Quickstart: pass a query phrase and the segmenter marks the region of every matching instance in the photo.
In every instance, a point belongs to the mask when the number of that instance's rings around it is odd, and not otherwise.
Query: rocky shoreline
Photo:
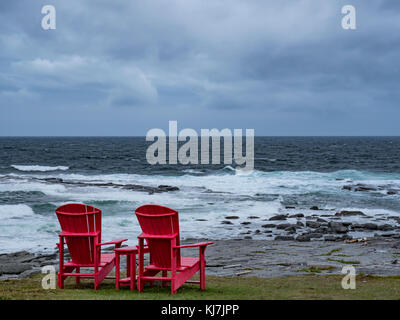
[[[333,210],[321,209],[316,206],[311,207],[308,211],[315,212],[315,214],[309,214],[297,213],[296,207],[288,206],[286,208],[287,212],[283,214],[278,214],[267,219],[263,219],[259,216],[250,216],[245,219],[233,215],[227,216],[220,222],[228,228],[239,227],[243,230],[239,233],[243,238],[248,240],[260,238],[261,235],[269,240],[308,242],[312,240],[337,241],[355,240],[361,238],[382,237],[387,238],[400,239],[400,216],[393,216],[381,214],[370,216],[359,210],[345,210],[337,211]],[[198,221],[205,221],[199,218]]]
[[[208,247],[206,252],[207,264],[207,274],[219,276],[240,276],[276,277],[314,273],[321,274],[341,274],[342,266],[353,265],[356,269],[357,274],[384,275],[400,275],[400,240],[392,238],[375,237],[367,239],[336,241],[311,241],[306,243],[293,240],[282,241],[278,240],[253,240],[249,239],[215,240],[213,245]],[[24,251],[0,255],[0,280],[17,279],[28,277],[34,274],[41,273],[41,268],[46,265],[53,265],[57,271],[58,265],[58,256],[56,252],[49,254],[34,254]],[[184,254],[190,256],[197,256],[198,252],[197,248],[184,249]],[[206,239],[189,239],[183,243],[192,243]]]

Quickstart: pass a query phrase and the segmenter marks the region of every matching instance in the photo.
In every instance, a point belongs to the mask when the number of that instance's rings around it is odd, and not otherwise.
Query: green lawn
[[[145,288],[145,292],[140,294],[136,291],[131,291],[126,287],[116,291],[112,280],[105,280],[98,291],[93,291],[93,281],[83,279],[81,285],[75,285],[73,278],[66,281],[65,289],[47,290],[42,289],[41,284],[42,275],[37,275],[28,279],[0,281],[0,299],[158,299],[238,299],[335,299],[400,299],[400,277],[383,277],[357,276],[357,286],[355,290],[344,290],[341,286],[342,276],[334,275],[327,276],[311,274],[278,278],[262,278],[252,277],[248,278],[228,277],[219,277],[207,276],[207,291],[200,291],[197,285],[188,284],[181,287],[176,295],[170,295],[169,288],[163,288],[157,285],[151,288]]]

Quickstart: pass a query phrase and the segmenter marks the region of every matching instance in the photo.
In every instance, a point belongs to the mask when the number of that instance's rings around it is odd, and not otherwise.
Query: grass
[[[188,284],[181,287],[176,295],[170,295],[169,289],[156,286],[152,288],[145,288],[145,292],[140,294],[136,291],[131,291],[126,287],[116,291],[112,280],[105,280],[98,291],[93,291],[93,282],[84,279],[80,285],[75,285],[73,279],[66,281],[65,289],[46,290],[42,289],[41,284],[42,275],[37,275],[27,279],[0,281],[0,299],[120,299],[155,299],[159,300],[166,299],[182,299],[186,300],[195,299],[205,300],[210,299],[232,299],[243,300],[266,299],[400,299],[400,276],[383,277],[356,275],[356,290],[344,290],[341,286],[343,275],[317,275],[313,273],[309,275],[294,276],[278,278],[265,278],[251,277],[247,278],[231,277],[219,277],[211,276],[207,277],[207,291],[200,291],[197,285]]]
[[[337,249],[332,249],[332,250],[325,254],[321,254],[321,256],[331,256],[333,253],[338,252],[342,250],[341,248],[335,248]]]
[[[301,269],[296,272],[320,273],[323,271],[329,271],[337,268],[334,266],[322,266],[312,265],[305,268]]]

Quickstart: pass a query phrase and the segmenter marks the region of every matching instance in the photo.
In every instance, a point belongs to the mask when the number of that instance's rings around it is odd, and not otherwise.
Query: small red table
[[[138,248],[135,246],[128,246],[114,249],[116,258],[115,274],[116,282],[116,288],[118,291],[121,285],[129,285],[131,290],[135,290],[136,274],[136,256],[138,253]],[[120,279],[120,260],[122,255],[126,255],[127,257],[126,263],[127,269],[127,277]]]

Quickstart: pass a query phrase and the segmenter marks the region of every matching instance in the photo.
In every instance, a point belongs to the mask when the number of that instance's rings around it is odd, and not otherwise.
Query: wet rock
[[[328,233],[328,229],[329,230],[327,226],[322,226],[320,227],[315,229],[314,232],[318,233],[322,233],[323,234]]]
[[[318,217],[316,221],[319,222],[323,223],[327,223],[328,221],[324,219]]]
[[[377,191],[378,189],[374,187],[365,186],[361,185],[362,186],[359,186],[355,188],[354,187],[354,191],[358,192],[363,191]]]
[[[302,242],[306,242],[311,240],[311,238],[309,234],[304,234],[297,236],[296,241]]]
[[[319,206],[313,206],[309,209],[312,210],[321,210],[317,207]]]
[[[278,229],[285,229],[292,226],[290,223],[282,223],[284,224],[280,224],[275,227]]]
[[[279,215],[276,215],[268,219],[272,221],[273,220],[286,220],[287,216],[288,215],[284,215],[283,214]]]
[[[257,219],[260,217],[256,216],[249,216],[248,219]]]
[[[341,211],[336,213],[335,216],[353,216],[357,215],[361,216],[365,216],[365,214],[361,211],[353,211],[343,210]]]
[[[255,230],[254,234],[255,233],[256,234],[260,234],[261,232],[259,229]]]
[[[387,195],[393,195],[397,194],[397,192],[393,190],[388,190],[387,193]]]
[[[292,236],[285,236],[279,235],[275,237],[275,240],[286,241],[294,240],[294,237]]]
[[[246,222],[241,222],[242,225],[248,225],[252,223],[250,222],[244,221]]]
[[[277,226],[274,224],[265,224],[261,226],[264,228],[274,228]]]
[[[295,233],[296,231],[296,227],[292,225],[293,226],[290,226],[284,229],[284,231],[288,232],[289,233]]]
[[[339,234],[343,233],[347,233],[348,232],[348,228],[343,225],[342,223],[338,222],[329,222],[328,226],[330,230],[334,233],[339,233]]]
[[[328,235],[324,237],[324,241],[337,241],[337,240],[339,237],[331,235]]]
[[[388,224],[384,224],[382,225],[378,225],[378,230],[384,231],[388,231],[396,229],[394,227]]]
[[[320,227],[322,225],[318,222],[312,221],[306,221],[306,225],[307,227],[316,228]]]
[[[347,190],[351,191],[352,190],[352,186],[348,185],[346,185],[342,187],[343,190]]]
[[[377,224],[371,223],[367,223],[363,224],[353,224],[352,227],[354,229],[362,229],[373,230],[377,230],[378,228]]]
[[[307,234],[311,237],[309,238],[320,238],[324,235],[321,233],[313,232],[315,233],[309,233]]]
[[[209,221],[206,219],[196,219],[196,221]]]
[[[300,213],[296,214],[294,214],[289,216],[289,218],[299,218],[304,217],[304,214]]]
[[[234,224],[230,221],[228,221],[224,220],[226,221],[221,221],[221,224],[231,225]]]
[[[304,227],[304,223],[300,222],[302,221],[297,221],[296,225],[299,227]]]
[[[225,219],[239,219],[239,217],[237,216],[226,216]]]
[[[179,188],[175,186],[163,185],[159,185],[158,188],[159,191],[178,191],[179,189]]]
[[[295,209],[295,206],[285,206],[286,209]]]

